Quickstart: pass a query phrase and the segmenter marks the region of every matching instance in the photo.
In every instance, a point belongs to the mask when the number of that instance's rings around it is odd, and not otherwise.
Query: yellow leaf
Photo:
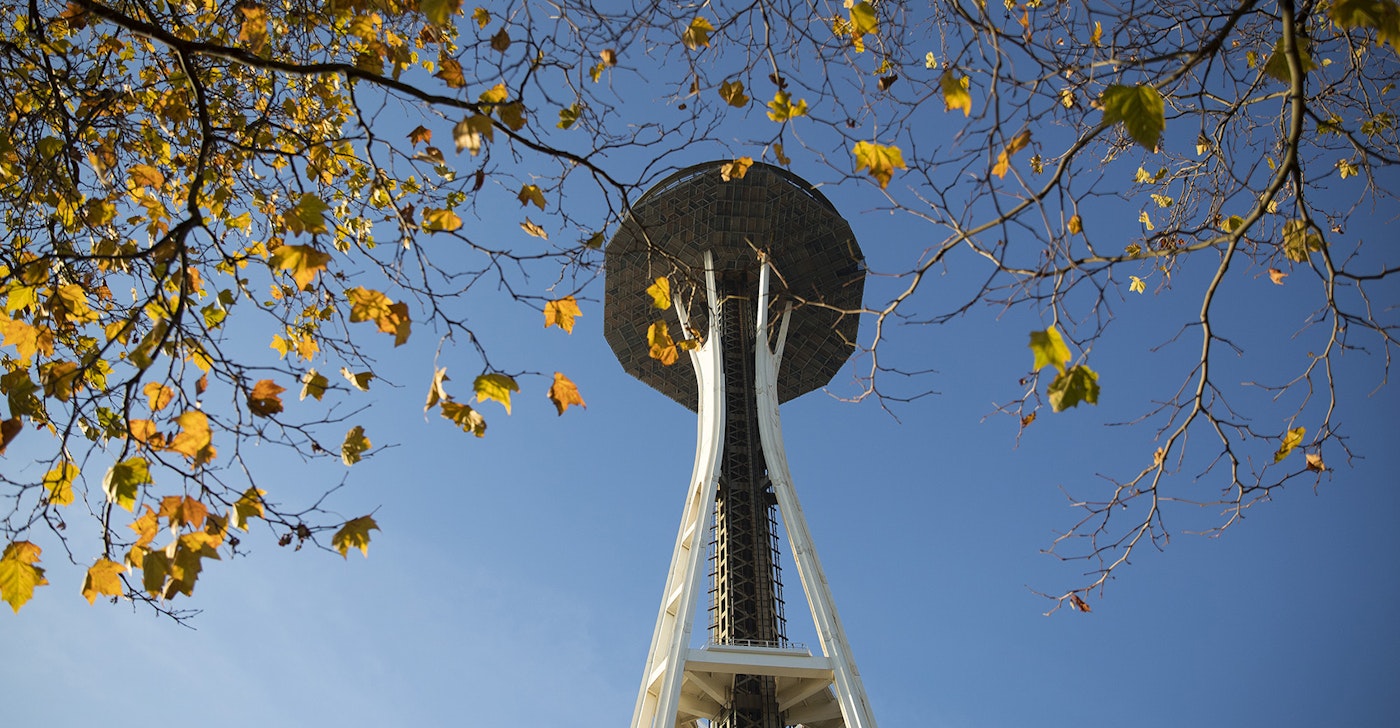
[[[478,376],[474,381],[473,388],[479,402],[494,400],[502,403],[509,415],[511,411],[511,405],[510,396],[512,392],[518,392],[519,388],[514,379],[504,374],[491,373]]]
[[[966,116],[970,116],[972,102],[969,90],[970,82],[966,76],[955,75],[950,69],[941,74],[940,85],[945,100],[945,112],[960,108]]]
[[[0,558],[0,598],[11,605],[15,613],[32,598],[34,589],[48,583],[44,576],[44,569],[34,565],[39,559],[42,548],[28,541],[18,541],[8,544]]]
[[[499,83],[481,94],[480,93],[479,100],[486,104],[495,105],[503,103],[510,97],[504,83]]]
[[[137,534],[138,538],[134,545],[135,547],[142,548],[152,543],[159,532],[159,519],[155,512],[148,505],[143,507],[145,513],[127,526]]]
[[[863,38],[867,34],[878,34],[878,21],[874,7],[868,2],[860,2],[850,7],[850,28],[853,47],[858,52],[863,52],[865,48]]]
[[[328,379],[314,369],[310,369],[302,378],[303,386],[301,390],[299,399],[303,400],[308,396],[314,397],[317,401],[321,400],[328,386]]]
[[[63,462],[53,468],[44,475],[42,483],[44,487],[48,492],[48,502],[55,505],[64,506],[71,504],[74,499],[72,484],[80,473],[79,469],[75,464],[68,462]]]
[[[370,440],[365,435],[364,427],[357,425],[349,430],[346,435],[341,447],[342,461],[347,467],[359,462],[362,458],[362,454],[372,447]]]
[[[99,595],[118,597],[124,593],[120,577],[125,568],[121,565],[104,557],[99,559],[88,570],[85,578],[82,593],[91,605]]]
[[[517,131],[526,125],[526,109],[523,103],[516,101],[498,106],[498,111],[501,122],[513,131]]]
[[[275,383],[270,379],[264,379],[257,382],[248,396],[248,404],[250,412],[256,416],[263,417],[269,417],[283,411],[283,404],[279,396],[285,389]]]
[[[494,134],[494,128],[490,117],[482,114],[477,114],[466,118],[454,125],[453,132],[454,141],[458,153],[467,148],[473,156],[479,153],[483,141],[489,142],[493,140]]]
[[[444,384],[449,378],[446,374],[446,367],[435,368],[428,396],[423,410],[426,412],[441,401],[449,399],[449,397],[445,391]]]
[[[255,517],[264,517],[264,509],[262,496],[266,495],[266,491],[253,487],[249,487],[234,504],[230,513],[230,520],[235,527],[244,531],[248,531],[248,519]]]
[[[882,189],[886,188],[892,177],[895,169],[906,169],[901,150],[895,146],[887,146],[861,141],[854,144],[853,153],[857,162],[856,171],[868,169],[871,176],[877,180]]]
[[[116,504],[129,512],[133,510],[140,486],[153,483],[149,470],[149,463],[142,457],[133,457],[114,464],[104,477],[102,487],[108,501]]]
[[[157,518],[166,518],[171,528],[177,529],[183,526],[190,526],[197,529],[202,528],[208,515],[208,509],[203,503],[189,496],[172,496],[161,498],[160,508],[157,514]]]
[[[462,88],[466,86],[467,82],[460,62],[451,58],[446,58],[441,61],[439,71],[433,75],[438,78],[442,79],[449,88]]]
[[[548,233],[540,226],[532,221],[527,217],[525,221],[520,223],[520,227],[528,234],[532,236],[548,240]]]
[[[332,546],[341,553],[342,557],[347,557],[349,549],[358,548],[366,558],[370,539],[369,530],[380,530],[373,518],[367,515],[347,521],[332,537]]]
[[[767,115],[772,120],[778,122],[784,122],[797,117],[807,115],[807,104],[805,100],[800,100],[795,104],[791,104],[791,96],[787,91],[776,91],[773,101],[769,102]]]
[[[212,460],[216,453],[212,445],[212,435],[207,416],[200,411],[190,410],[181,414],[176,421],[181,429],[167,448],[191,459],[192,465],[197,466]]]
[[[307,193],[300,195],[296,203],[283,216],[283,221],[287,228],[295,234],[306,232],[314,235],[326,233],[328,229],[324,213],[331,208],[316,195]]]
[[[1305,427],[1298,427],[1288,430],[1285,434],[1279,447],[1274,456],[1274,462],[1277,463],[1285,459],[1297,446],[1301,444],[1306,432]]]
[[[1139,222],[1143,224],[1147,231],[1153,231],[1155,227],[1146,210],[1140,212],[1139,218]]]
[[[491,21],[491,15],[485,8],[478,7],[472,12],[472,17],[477,23],[480,29],[484,29]]]
[[[395,346],[401,345],[409,339],[411,322],[407,304],[403,302],[395,303],[381,292],[361,287],[346,290],[346,296],[351,304],[350,319],[351,323],[369,321],[376,323],[379,331],[395,335]]]
[[[646,289],[646,293],[651,297],[653,308],[663,310],[669,308],[672,304],[671,286],[667,277],[663,276],[656,278],[654,283]]]
[[[0,318],[0,325],[4,330],[4,345],[14,346],[21,364],[27,365],[36,354],[52,355],[54,348],[53,332],[42,326],[33,326],[23,321]]]
[[[1034,358],[1033,370],[1038,371],[1048,365],[1054,365],[1059,371],[1064,372],[1066,364],[1070,361],[1071,355],[1069,350],[1057,328],[1052,325],[1047,330],[1031,332],[1029,345],[1033,352]]]
[[[1145,281],[1141,278],[1137,276],[1130,276],[1130,291],[1141,294],[1145,292]]]
[[[430,23],[437,25],[449,25],[453,16],[460,12],[461,0],[420,0],[419,8]]]
[[[545,304],[544,310],[545,328],[557,325],[562,329],[571,334],[575,319],[581,316],[581,311],[574,297],[571,295],[555,301],[550,301]]]
[[[463,224],[462,220],[450,210],[441,210],[429,208],[424,210],[423,229],[429,232],[453,232],[460,229]]]
[[[456,424],[469,434],[473,434],[478,437],[484,437],[486,429],[486,423],[483,417],[478,412],[468,405],[449,400],[441,403],[441,415]]]
[[[539,209],[544,210],[546,206],[544,195],[538,186],[534,185],[523,185],[517,197],[522,206],[533,202]]]
[[[561,373],[555,372],[554,381],[547,394],[550,400],[555,404],[558,414],[562,415],[570,405],[576,405],[582,407],[587,407],[574,383]]]
[[[40,365],[39,369],[41,381],[45,396],[57,398],[60,402],[66,402],[82,388],[81,370],[76,363],[67,361],[60,361]]]
[[[709,35],[715,29],[706,18],[696,16],[683,33],[682,40],[686,48],[693,50],[709,46]]]
[[[311,246],[293,246],[283,245],[272,254],[271,263],[277,269],[290,271],[299,290],[305,290],[311,283],[319,272],[325,270],[331,258],[330,254],[321,251]]]
[[[1004,178],[1009,169],[1010,159],[1014,154],[1027,146],[1031,138],[1030,130],[1023,130],[1010,140],[998,155],[998,159],[991,172],[999,178]]]
[[[1101,45],[1102,35],[1102,29],[1101,22],[1095,21],[1093,30],[1090,38],[1091,44],[1097,47]]]
[[[128,171],[128,177],[132,189],[146,187],[158,190],[164,183],[164,176],[157,168],[144,164],[138,164],[131,167]]]
[[[1070,218],[1067,224],[1067,229],[1070,234],[1078,234],[1082,233],[1082,218],[1077,214]]]
[[[648,330],[649,356],[659,361],[665,366],[670,366],[676,363],[679,353],[675,343],[669,333],[668,326],[665,321],[659,320],[650,325]]]
[[[149,382],[143,388],[143,393],[148,397],[150,408],[152,412],[158,412],[169,404],[175,395],[175,391],[158,382]]]
[[[742,179],[753,164],[753,158],[745,156],[722,165],[720,170],[722,179],[727,182],[737,179]]]
[[[358,373],[353,373],[346,367],[342,367],[341,372],[342,376],[356,388],[360,391],[368,391],[370,383],[374,379],[374,374],[369,371]]]
[[[719,88],[719,94],[724,101],[731,106],[741,108],[745,106],[750,102],[750,98],[744,94],[744,84],[740,81],[724,81]]]
[[[1282,270],[1275,268],[1268,268],[1268,274],[1271,282],[1276,285],[1284,285],[1284,280],[1289,274],[1282,271]]]

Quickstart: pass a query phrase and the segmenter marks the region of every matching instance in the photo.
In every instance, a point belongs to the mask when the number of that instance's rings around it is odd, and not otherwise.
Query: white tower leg
[[[692,479],[632,721],[631,728],[676,728],[696,725],[696,720],[717,715],[729,698],[726,692],[733,675],[771,675],[776,681],[779,705],[790,725],[802,724],[820,728],[877,728],[791,480],[782,441],[776,383],[791,311],[785,312],[774,352],[768,346],[769,269],[765,260],[761,269],[755,342],[757,407],[761,441],[768,472],[824,654],[818,658],[801,648],[747,645],[708,645],[700,650],[689,647],[703,577],[706,537],[713,517],[724,434],[724,376],[722,364],[721,307],[711,255],[705,257],[709,328],[707,339],[690,354],[697,378],[699,395],[696,455]],[[689,330],[684,307],[675,301],[683,328]]]
[[[702,592],[708,528],[714,514],[719,469],[724,433],[724,374],[722,365],[721,308],[711,256],[705,255],[709,329],[707,339],[697,348],[689,352],[697,379],[699,394],[696,453],[692,477],[646,665],[631,724],[632,728],[673,728],[678,714],[684,663],[693,626],[698,597]],[[678,299],[674,304],[684,331],[689,329],[685,308]]]

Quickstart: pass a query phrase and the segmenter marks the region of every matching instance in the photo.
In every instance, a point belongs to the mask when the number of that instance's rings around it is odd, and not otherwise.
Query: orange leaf
[[[265,379],[257,382],[248,396],[248,403],[250,411],[256,416],[267,417],[283,411],[283,404],[278,395],[286,389],[274,383],[271,379]]]
[[[554,382],[548,392],[549,399],[555,404],[558,414],[562,415],[570,405],[576,405],[582,407],[587,407],[578,391],[577,386],[562,373],[556,372],[554,376]]]

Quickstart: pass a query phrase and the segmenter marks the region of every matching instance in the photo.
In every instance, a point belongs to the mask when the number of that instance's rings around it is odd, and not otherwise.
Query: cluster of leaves
[[[1323,448],[1345,449],[1336,428],[1332,360],[1367,343],[1394,351],[1396,325],[1367,291],[1392,281],[1398,267],[1343,234],[1347,218],[1395,197],[1381,174],[1400,162],[1395,103],[1400,6],[1393,0],[1122,4],[905,2],[648,4],[614,8],[582,1],[509,0],[473,8],[454,0],[243,1],[35,0],[0,15],[0,238],[1,445],[41,455],[0,475],[0,594],[18,608],[44,580],[38,541],[63,543],[94,566],[84,593],[143,599],[158,608],[191,591],[204,560],[237,547],[232,532],[262,522],[279,542],[366,550],[375,519],[338,517],[316,496],[261,482],[245,443],[278,443],[305,457],[352,465],[375,451],[358,414],[377,375],[374,352],[417,343],[423,331],[460,343],[480,361],[471,393],[506,407],[534,374],[497,365],[466,316],[475,295],[510,299],[544,312],[545,325],[571,331],[603,242],[638,193],[676,167],[724,157],[726,178],[740,178],[756,159],[794,167],[805,177],[868,191],[876,205],[926,224],[927,237],[891,254],[898,290],[865,309],[863,396],[907,399],[899,372],[879,352],[895,323],[946,323],[984,304],[1027,307],[1054,324],[1032,334],[1034,369],[1056,368],[1044,397],[1056,412],[1100,398],[1088,357],[1126,293],[1165,292],[1192,260],[1206,261],[1209,282],[1181,318],[1202,344],[1177,393],[1147,413],[1162,425],[1141,472],[1122,479],[1055,545],[1086,544],[1068,557],[1098,560],[1090,581],[1053,598],[1079,608],[1137,546],[1167,533],[1157,505],[1191,432],[1215,439],[1225,522],[1294,477],[1321,474]],[[1231,267],[1252,266],[1318,302],[1314,353],[1278,391],[1300,391],[1291,413],[1264,412],[1260,428],[1231,413],[1215,373],[1229,314],[1217,302],[1238,280]],[[485,415],[446,393],[446,368],[433,366],[426,406],[471,435],[485,434]],[[648,333],[652,356],[670,364],[699,340],[658,320]],[[952,300],[923,295],[933,270],[983,282]],[[555,371],[546,392],[559,413],[584,401],[568,377]],[[1043,400],[1035,385],[1004,409],[1028,427]],[[64,515],[83,503],[97,529],[74,544]],[[1125,532],[1108,514],[1144,501],[1153,504]],[[671,278],[660,277],[650,291],[658,310],[672,306]],[[508,240],[482,232],[503,217],[520,226]],[[1293,450],[1307,453],[1306,468],[1281,473]],[[174,540],[158,547],[146,533],[164,527]],[[299,404],[281,397],[300,383]]]

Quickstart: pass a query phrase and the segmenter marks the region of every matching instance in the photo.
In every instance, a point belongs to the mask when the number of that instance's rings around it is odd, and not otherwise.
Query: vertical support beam
[[[708,526],[713,517],[724,434],[724,376],[722,364],[722,314],[712,257],[707,251],[705,259],[709,329],[707,338],[699,347],[689,352],[697,379],[699,393],[696,454],[691,481],[656,624],[631,724],[631,728],[674,728],[684,676],[684,663],[693,627],[698,596],[702,590]],[[678,298],[674,303],[684,331],[689,331],[687,315]]]
[[[769,477],[772,482],[795,562],[814,621],[824,655],[830,659],[834,675],[833,686],[846,728],[876,728],[876,723],[848,642],[792,483],[783,445],[778,407],[777,381],[780,356],[785,340],[790,307],[784,312],[776,355],[769,349],[769,266],[766,258],[761,258],[757,324],[755,336],[756,368],[756,389],[760,434]]]

